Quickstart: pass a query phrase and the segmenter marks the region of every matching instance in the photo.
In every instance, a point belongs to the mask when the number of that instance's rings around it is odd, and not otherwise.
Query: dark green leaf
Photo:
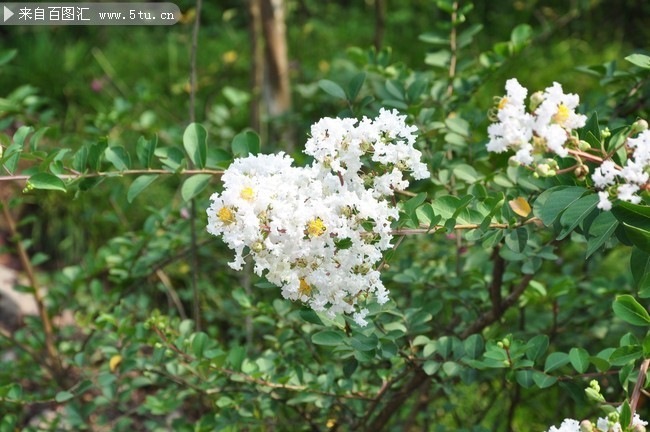
[[[348,98],[350,101],[354,101],[359,93],[362,87],[366,77],[366,73],[362,72],[353,77],[348,86]]]
[[[541,219],[546,226],[550,226],[564,210],[581,197],[587,190],[581,187],[572,187],[558,186],[545,191],[538,198],[534,204],[534,214]]]
[[[194,354],[198,359],[202,358],[207,346],[209,341],[209,336],[205,333],[199,332],[194,335],[192,342],[192,350]]]
[[[238,134],[234,137],[231,146],[232,152],[235,157],[245,157],[251,154],[255,154],[259,153],[260,147],[260,141],[259,137],[255,132],[251,131],[246,131]]]
[[[560,233],[557,238],[557,240],[561,240],[570,234],[591,212],[595,210],[599,200],[598,195],[594,194],[587,195],[580,198],[571,204],[562,215],[560,219],[561,225],[565,227]]]
[[[325,330],[319,332],[312,335],[311,339],[313,343],[318,345],[335,346],[339,345],[343,342],[344,336],[342,332],[333,330]]]
[[[640,298],[650,298],[650,254],[647,253],[637,248],[633,248],[632,250],[630,262],[630,268],[632,275],[637,287]]]
[[[0,66],[1,66],[7,63],[13,59],[16,55],[18,51],[17,49],[11,49],[0,53]]]
[[[538,387],[542,389],[547,388],[551,386],[557,382],[557,378],[554,376],[548,375],[539,371],[533,371],[533,379],[535,383]]]
[[[618,348],[613,352],[609,360],[610,363],[615,366],[622,366],[628,363],[635,361],[641,357],[643,353],[643,348],[639,345],[627,345]]]
[[[544,335],[537,335],[528,342],[526,352],[526,356],[531,360],[535,361],[541,357],[545,353],[548,348],[549,344],[549,340],[548,336]]]
[[[334,82],[329,80],[323,79],[318,82],[318,86],[324,91],[334,97],[341,99],[346,99],[346,95],[344,90],[338,84]]]
[[[597,250],[613,235],[619,223],[611,212],[601,212],[590,225],[588,235],[588,244],[586,256],[587,258],[593,254]]]

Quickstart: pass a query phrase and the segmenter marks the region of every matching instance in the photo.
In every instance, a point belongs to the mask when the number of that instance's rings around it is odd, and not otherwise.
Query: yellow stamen
[[[254,199],[254,192],[252,188],[248,187],[245,187],[240,193],[240,197],[245,200],[248,201],[253,201]]]
[[[300,278],[300,285],[298,291],[298,293],[302,296],[310,296],[311,294],[312,289],[310,285],[306,282],[304,278]]]
[[[498,110],[499,110],[503,109],[508,101],[507,97],[502,97],[498,104]]]
[[[560,104],[558,107],[557,113],[554,115],[553,120],[557,123],[561,125],[565,123],[568,119],[570,114],[569,109],[564,104]]]
[[[232,211],[227,207],[223,207],[218,211],[217,215],[218,217],[224,224],[228,225],[234,223],[235,223],[235,217]]]
[[[309,235],[313,237],[317,237],[325,233],[326,229],[327,229],[320,218],[316,218],[308,222],[307,227],[307,231]]]

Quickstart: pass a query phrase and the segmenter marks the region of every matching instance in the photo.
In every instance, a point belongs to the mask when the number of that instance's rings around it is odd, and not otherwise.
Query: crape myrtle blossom
[[[650,169],[650,130],[647,130],[647,122],[637,122],[637,124],[642,123],[646,130],[642,130],[635,138],[628,138],[627,145],[633,151],[623,167],[619,167],[611,160],[605,160],[593,173],[592,178],[595,187],[603,190],[599,192],[599,201],[598,208],[605,210],[611,209],[610,195],[615,196],[621,200],[636,204],[641,203],[641,197],[637,194],[647,187],[650,177],[648,173]]]
[[[573,419],[565,419],[559,427],[551,426],[547,432],[625,432],[619,421],[620,407],[619,410],[611,413],[607,418],[599,418],[594,426],[588,419],[581,422]],[[631,425],[633,430],[636,432],[645,432],[648,422],[641,420],[638,414],[635,414],[632,419]]]
[[[543,92],[535,92],[530,99],[530,114],[527,110],[525,102],[528,90],[519,84],[515,78],[506,81],[506,95],[499,100],[495,117],[498,122],[491,124],[488,128],[489,141],[487,145],[488,151],[500,153],[510,150],[515,150],[515,155],[511,158],[517,163],[528,166],[533,164],[535,160],[532,153],[541,153],[549,151],[565,158],[568,154],[567,144],[573,131],[584,126],[586,122],[586,116],[574,112],[579,102],[579,97],[574,94],[565,94],[560,84],[555,83]]]
[[[408,188],[407,171],[416,179],[429,177],[427,167],[420,161],[421,153],[413,147],[416,128],[406,125],[404,116],[382,109],[376,119],[346,119],[324,118],[312,126],[305,153],[314,157],[314,163],[305,167],[294,167],[292,158],[282,153],[275,155],[257,155],[235,160],[222,176],[223,192],[213,194],[208,211],[208,232],[221,238],[236,253],[230,267],[240,270],[247,255],[254,261],[254,271],[280,287],[283,297],[304,302],[317,311],[326,311],[331,317],[341,313],[351,314],[359,326],[366,325],[367,308],[360,309],[358,302],[373,297],[380,305],[388,301],[388,292],[381,281],[379,270],[375,265],[382,259],[382,253],[391,247],[391,223],[397,219],[398,212],[390,199],[396,189]]]

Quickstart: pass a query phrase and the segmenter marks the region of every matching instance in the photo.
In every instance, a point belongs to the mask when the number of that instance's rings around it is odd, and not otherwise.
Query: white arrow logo
[[[4,22],[5,22],[15,14],[9,9],[5,6],[4,7]]]

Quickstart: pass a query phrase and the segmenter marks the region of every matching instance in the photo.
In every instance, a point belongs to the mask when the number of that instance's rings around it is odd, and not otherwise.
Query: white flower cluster
[[[324,118],[312,126],[305,153],[314,157],[314,163],[306,167],[294,167],[292,158],[284,154],[251,156],[235,160],[222,176],[224,191],[212,195],[208,215],[208,232],[222,238],[236,254],[231,267],[241,269],[246,254],[251,256],[255,264],[254,271],[282,288],[284,298],[304,301],[317,311],[326,311],[332,316],[341,313],[352,313],[355,321],[361,326],[366,325],[367,308],[359,310],[358,301],[374,295],[380,305],[388,301],[388,292],[383,285],[375,265],[382,257],[382,252],[391,246],[391,224],[398,216],[397,210],[388,199],[395,191],[409,186],[403,174],[408,170],[416,180],[430,176],[426,166],[420,162],[421,153],[413,147],[416,128],[405,125],[405,117],[382,109],[377,119],[344,119]],[[371,165],[369,171],[363,173],[364,162]]]
[[[579,97],[574,94],[564,94],[560,83],[554,83],[552,87],[546,88],[544,92],[537,92],[532,95],[530,101],[530,114],[526,108],[525,102],[528,90],[519,84],[515,78],[506,81],[506,95],[498,101],[496,116],[497,122],[488,126],[488,133],[490,140],[487,145],[488,151],[500,153],[510,150],[515,150],[513,160],[524,165],[531,165],[534,161],[533,152],[537,150],[540,154],[549,150],[562,157],[568,156],[568,150],[565,145],[571,136],[572,131],[585,125],[587,116],[575,113],[575,109],[579,102]]]
[[[547,432],[623,432],[623,429],[618,421],[618,413],[614,413],[615,420],[607,418],[599,418],[595,427],[590,421],[586,420],[579,422],[573,419],[565,419],[559,427],[551,426]],[[644,432],[648,422],[641,420],[638,414],[635,414],[632,420],[632,426],[636,432]]]
[[[628,138],[627,145],[634,151],[623,168],[620,167],[611,160],[605,160],[600,167],[596,168],[592,176],[595,186],[600,189],[606,189],[599,192],[599,200],[598,208],[605,210],[610,210],[612,206],[610,199],[610,192],[615,192],[618,199],[636,204],[640,203],[641,198],[636,194],[648,185],[650,166],[650,130],[645,129],[635,138]]]

